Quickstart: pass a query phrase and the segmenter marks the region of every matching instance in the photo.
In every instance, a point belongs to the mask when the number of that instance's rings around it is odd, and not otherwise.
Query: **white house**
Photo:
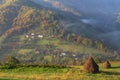
[[[33,36],[36,34],[32,33],[30,34]]]
[[[64,56],[67,54],[65,53],[60,53]]]
[[[26,38],[29,38],[29,35],[26,35]]]
[[[77,55],[74,54],[71,56],[75,57]]]
[[[45,36],[41,35],[38,35],[38,38],[43,38]]]

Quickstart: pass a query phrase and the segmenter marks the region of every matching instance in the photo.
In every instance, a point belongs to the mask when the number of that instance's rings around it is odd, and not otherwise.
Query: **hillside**
[[[116,57],[120,58],[119,57],[116,51],[115,53],[114,50],[108,48],[101,42],[95,39],[96,35],[94,34],[97,34],[102,33],[92,26],[83,22],[79,20],[78,16],[68,11],[61,11],[46,7],[46,6],[34,3],[32,0],[2,0],[3,2],[0,6],[0,34],[0,55],[2,61],[6,55],[12,55],[18,58],[24,63],[41,63],[45,64],[52,63],[57,64],[55,63],[64,64],[74,64],[74,61],[78,61],[83,60],[89,56],[92,55],[97,56],[99,55],[98,59],[99,58],[105,60],[108,56],[108,59],[113,59]]]
[[[68,12],[72,14],[77,16],[80,22],[81,20],[83,23],[91,25],[93,30],[92,31],[90,29],[89,32],[87,32],[88,28],[87,30],[88,27],[83,29],[81,33],[79,34],[84,33],[84,31],[88,33],[90,33],[94,31],[99,32],[97,33],[92,33],[95,34],[91,36],[91,35],[89,36],[90,38],[94,36],[94,38],[99,40],[100,41],[101,41],[113,49],[117,50],[119,52],[120,45],[118,41],[120,40],[118,37],[119,37],[119,33],[118,33],[120,30],[119,25],[120,25],[116,20],[117,15],[120,11],[120,4],[119,6],[120,1],[118,0],[99,0],[101,1],[95,0],[76,0],[78,1],[71,0],[67,1],[67,0],[62,1],[64,0],[32,0],[34,1],[38,4],[40,4],[50,8],[54,9],[58,11],[63,11]],[[81,29],[72,27],[72,29],[70,31],[74,31],[72,30],[73,29],[77,32],[81,31],[81,30]],[[80,23],[78,22],[74,23],[76,24]],[[114,36],[115,40],[113,38]],[[76,26],[78,25],[73,25]],[[111,6],[112,5],[114,6]]]

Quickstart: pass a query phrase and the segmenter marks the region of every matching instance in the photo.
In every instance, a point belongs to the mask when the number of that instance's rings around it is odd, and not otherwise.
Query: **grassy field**
[[[85,73],[83,70],[83,66],[75,66],[68,68],[59,68],[55,67],[57,68],[47,67],[46,68],[40,67],[17,67],[13,69],[0,69],[0,80],[120,80],[120,62],[111,62],[112,66],[112,68],[108,69],[104,69],[102,68],[102,64],[99,64],[100,68],[100,73],[95,74]]]
[[[67,41],[60,40],[56,39],[44,39],[40,40],[36,43],[39,44],[44,45],[48,44],[52,44],[53,45],[57,48],[64,50],[65,51],[76,52],[80,53],[78,52],[88,54],[89,53],[93,53],[97,54],[106,53],[104,52],[99,50],[91,47],[85,47],[85,46],[81,44],[82,45],[79,45],[75,43],[71,43]]]

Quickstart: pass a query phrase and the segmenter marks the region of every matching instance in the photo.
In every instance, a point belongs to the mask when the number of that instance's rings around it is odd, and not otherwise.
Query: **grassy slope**
[[[55,46],[60,49],[63,49],[65,51],[75,52],[84,53],[94,53],[98,54],[101,53],[99,54],[103,53],[104,53],[104,52],[91,47],[87,47],[81,44],[82,45],[74,44],[76,43],[71,43],[69,42],[56,39],[42,39],[44,40],[40,40],[36,43],[38,44],[42,44],[43,45],[47,44],[51,44]]]
[[[68,41],[63,40],[55,38],[48,38],[46,37],[42,39],[38,39],[37,42],[36,40],[34,44],[34,40],[29,41],[27,40],[29,39],[25,38],[25,35],[21,35],[23,36],[20,36],[20,42],[22,42],[25,44],[27,43],[24,43],[24,42],[28,41],[28,45],[29,44],[41,45],[45,46],[43,45],[51,45],[55,46],[56,49],[62,49],[63,51],[67,51],[75,53],[83,53],[88,54],[93,53],[91,54],[105,55],[109,55],[107,53],[102,50],[99,50],[92,47],[82,45],[82,44],[73,43]],[[22,49],[23,53],[27,53],[26,52],[27,51],[24,49]],[[25,52],[24,51],[25,50]]]
[[[120,80],[120,62],[111,62],[112,64],[112,68],[110,69],[103,69],[101,65],[103,64],[99,64],[100,66],[100,68],[101,72],[97,74],[89,74],[84,72],[83,70],[83,66],[77,66],[70,68],[47,68],[31,67],[27,67],[29,68],[24,67],[20,67],[13,69],[9,69],[11,70],[3,69],[5,70],[0,69],[0,78],[5,78],[3,77],[9,78],[13,78],[13,79],[15,78],[19,80],[20,79],[33,80],[31,79],[41,80],[39,79],[46,80]]]

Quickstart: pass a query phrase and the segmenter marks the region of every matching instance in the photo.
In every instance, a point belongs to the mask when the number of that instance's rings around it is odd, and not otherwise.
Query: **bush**
[[[94,59],[96,63],[101,63],[101,61],[99,57],[95,57]]]
[[[7,56],[6,59],[6,65],[10,66],[14,66],[20,64],[20,61],[19,60],[12,56]]]
[[[16,66],[8,65],[2,65],[1,67],[0,65],[0,69],[12,69],[16,68]]]
[[[0,63],[0,67],[2,65],[1,61]]]

